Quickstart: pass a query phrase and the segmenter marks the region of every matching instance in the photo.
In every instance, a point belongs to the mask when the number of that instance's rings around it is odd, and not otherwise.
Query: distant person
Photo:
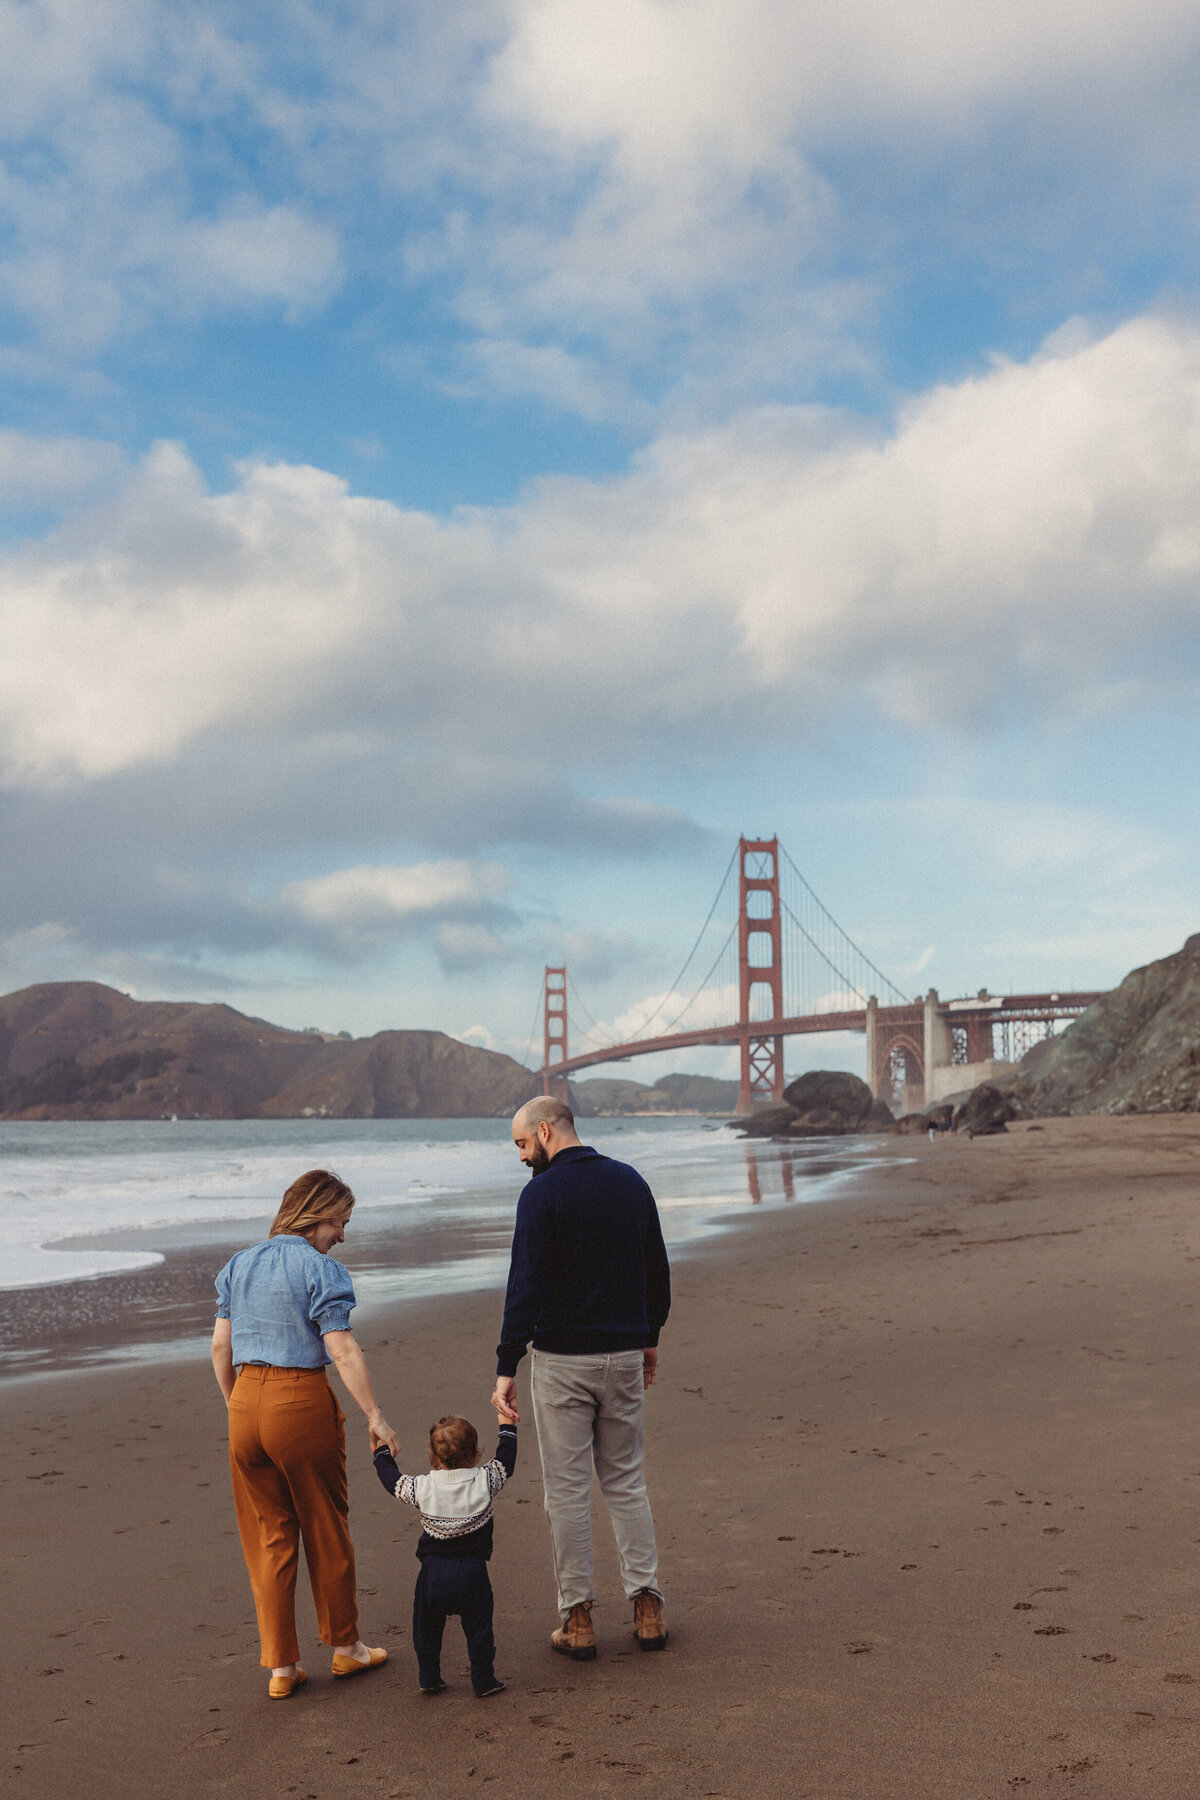
[[[496,1678],[494,1663],[493,1594],[487,1567],[493,1548],[493,1501],[514,1472],[517,1453],[516,1419],[502,1413],[496,1457],[480,1468],[476,1427],[458,1415],[445,1415],[429,1430],[430,1473],[414,1476],[401,1474],[386,1444],[374,1451],[375,1468],[383,1485],[395,1498],[419,1510],[423,1529],[415,1550],[421,1564],[414,1595],[413,1634],[421,1692],[431,1697],[446,1690],[441,1671],[441,1650],[446,1619],[458,1616],[467,1642],[473,1691],[477,1698],[490,1698],[504,1691],[506,1684]]]
[[[516,1370],[532,1340],[530,1385],[557,1581],[561,1624],[550,1637],[554,1648],[580,1661],[596,1657],[590,1493],[593,1464],[612,1522],[626,1597],[633,1602],[635,1637],[644,1650],[660,1650],[667,1642],[654,1532],[643,1467],[643,1392],[655,1381],[658,1339],[670,1305],[669,1270],[655,1200],[637,1171],[580,1143],[570,1106],[553,1097],[537,1097],[513,1119],[512,1138],[532,1177],[519,1200],[492,1404],[502,1416],[518,1416]]]
[[[311,1170],[291,1183],[265,1241],[237,1253],[216,1276],[218,1303],[211,1351],[217,1380],[228,1406],[231,1474],[240,1536],[256,1607],[264,1667],[270,1667],[269,1698],[287,1699],[307,1678],[300,1666],[294,1603],[299,1544],[303,1542],[321,1638],[332,1648],[334,1677],[356,1676],[387,1661],[387,1650],[367,1646],[359,1639],[354,1550],[349,1532],[343,1415],[326,1377],[330,1359],[368,1421],[371,1449],[383,1444],[395,1455],[400,1444],[376,1402],[365,1358],[348,1325],[355,1298],[349,1271],[328,1252],[343,1241],[355,1199],[348,1185],[327,1170]]]

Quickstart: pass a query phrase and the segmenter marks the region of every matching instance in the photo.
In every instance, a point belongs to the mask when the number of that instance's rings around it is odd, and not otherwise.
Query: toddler
[[[470,1421],[455,1415],[444,1416],[429,1430],[431,1472],[418,1476],[402,1475],[385,1445],[374,1453],[375,1468],[383,1485],[398,1499],[420,1510],[423,1528],[416,1550],[421,1563],[414,1596],[413,1633],[421,1691],[430,1696],[446,1688],[439,1665],[445,1619],[456,1614],[461,1619],[469,1654],[472,1686],[476,1697],[487,1698],[505,1691],[494,1670],[493,1593],[486,1565],[493,1549],[493,1500],[515,1469],[518,1432],[513,1414],[502,1414],[495,1459],[478,1468],[478,1436]]]

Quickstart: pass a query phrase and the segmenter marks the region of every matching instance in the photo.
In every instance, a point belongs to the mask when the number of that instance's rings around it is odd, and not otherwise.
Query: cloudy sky
[[[1200,18],[1193,0],[921,0],[456,0],[451,7],[378,0],[21,0],[0,12],[0,378],[0,589],[0,986],[93,977],[143,996],[218,998],[294,1026],[433,1026],[525,1054],[544,961],[564,958],[597,1019],[622,1019],[671,982],[740,833],[780,835],[818,894],[903,990],[1107,985],[1200,927],[1195,672],[1200,610]],[[793,1066],[828,1057],[801,1041]]]

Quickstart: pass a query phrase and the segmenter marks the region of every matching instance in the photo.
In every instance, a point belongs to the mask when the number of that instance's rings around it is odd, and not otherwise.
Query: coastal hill
[[[430,1030],[387,1030],[366,1038],[315,1031],[294,1031],[247,1016],[222,1003],[139,1001],[97,982],[43,983],[0,998],[0,1117],[15,1119],[293,1118],[507,1117],[541,1088],[538,1076],[511,1058]],[[572,1085],[572,1099],[581,1118],[613,1113],[732,1110],[738,1084],[676,1074],[653,1086],[600,1079]]]
[[[1180,951],[1132,971],[1114,990],[1096,1002],[1060,1035],[1035,1046],[1023,1060],[1018,1073],[1003,1084],[1021,1110],[1038,1115],[1191,1112],[1200,1110],[1200,936],[1190,936]]]
[[[664,1112],[734,1113],[740,1085],[737,1081],[690,1074],[675,1074],[662,1077],[653,1086],[622,1079],[595,1077],[571,1083],[572,1104],[578,1117],[614,1116]]]
[[[219,1004],[137,1001],[98,982],[43,983],[0,998],[0,1117],[32,1119],[93,1119],[301,1117],[371,1118],[507,1116],[540,1088],[536,1076],[514,1060],[433,1031],[390,1030],[363,1039],[287,1030]]]

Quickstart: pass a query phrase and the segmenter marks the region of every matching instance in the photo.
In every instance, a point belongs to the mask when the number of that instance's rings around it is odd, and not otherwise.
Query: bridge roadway
[[[548,1072],[556,1076],[569,1075],[588,1068],[658,1052],[707,1045],[737,1045],[747,1036],[758,1039],[844,1031],[866,1032],[866,1009],[741,1022],[672,1033],[576,1055],[554,1063]],[[1074,1017],[1103,996],[1104,990],[964,999],[938,1002],[938,1013],[947,1026],[963,1024],[972,1018],[994,1024],[1017,1020],[1030,1021]],[[917,1000],[902,1006],[877,1008],[877,1023],[911,1023],[921,1016],[923,1001]]]

